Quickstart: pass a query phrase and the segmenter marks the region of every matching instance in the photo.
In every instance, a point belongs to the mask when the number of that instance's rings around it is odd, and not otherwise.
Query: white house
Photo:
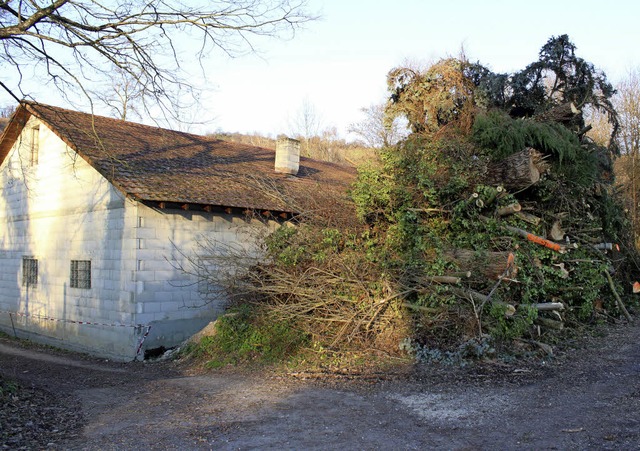
[[[21,103],[0,137],[0,331],[13,335],[118,360],[141,358],[146,350],[177,345],[217,316],[225,306],[224,297],[204,304],[198,284],[178,268],[202,234],[232,245],[251,245],[239,226],[272,224],[297,212],[255,180],[262,179],[286,192],[297,193],[302,200],[326,189],[342,193],[353,178],[353,170],[335,164],[300,158],[295,143],[287,139],[279,152],[33,103]],[[247,212],[257,213],[265,220],[247,219]]]

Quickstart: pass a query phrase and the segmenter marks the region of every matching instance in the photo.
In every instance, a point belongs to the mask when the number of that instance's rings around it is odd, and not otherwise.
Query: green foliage
[[[476,88],[477,105],[487,108],[496,108],[504,111],[514,118],[529,118],[549,110],[561,104],[572,103],[578,108],[590,107],[605,114],[612,127],[609,150],[612,154],[618,154],[617,137],[619,126],[618,115],[611,101],[615,91],[612,85],[608,82],[605,74],[595,69],[594,65],[577,56],[575,52],[576,48],[567,35],[550,38],[540,51],[538,61],[532,63],[522,70],[513,74],[495,74],[480,64],[468,64],[465,68],[465,74],[473,83]],[[576,133],[584,127],[584,120],[581,114],[568,124],[572,132]]]
[[[516,313],[511,316],[506,316],[506,306],[502,304],[493,303],[490,308],[490,317],[487,322],[489,325],[491,335],[495,338],[503,341],[521,337],[530,328],[537,317],[538,313],[536,309],[530,307],[525,304],[521,304]]]
[[[538,314],[531,304],[561,299],[570,309],[562,314],[579,321],[588,321],[594,313],[594,305],[608,295],[600,258],[590,255],[588,246],[572,250],[570,254],[560,254],[508,232],[507,224],[545,237],[557,217],[571,218],[576,229],[596,229],[601,226],[607,239],[618,237],[624,228],[619,203],[608,198],[607,189],[599,185],[601,193],[594,197],[595,185],[606,181],[608,151],[584,142],[580,132],[585,125],[581,113],[565,122],[550,122],[543,113],[571,101],[580,109],[586,105],[604,109],[615,124],[616,112],[609,108],[612,91],[604,76],[575,55],[574,47],[565,36],[550,39],[540,52],[540,60],[517,74],[494,74],[482,66],[465,63],[439,65],[422,73],[398,68],[390,73],[392,112],[404,111],[415,133],[395,148],[381,151],[381,165],[372,172],[362,172],[352,194],[362,219],[372,226],[382,264],[403,286],[411,285],[414,275],[441,275],[455,271],[455,264],[443,256],[447,248],[474,250],[480,263],[484,255],[501,251],[515,252],[518,268],[517,283],[501,283],[492,293],[492,301],[480,312],[466,299],[444,286],[433,284],[412,295],[409,301],[424,309],[415,314],[414,334],[411,338],[417,349],[430,349],[439,321],[447,323],[438,336],[443,337],[453,331],[460,336],[487,329],[496,340],[504,342],[528,334]],[[530,146],[543,154],[550,168],[539,183],[522,193],[498,193],[496,187],[482,183],[489,163],[501,160]],[[476,114],[469,134],[459,125],[464,106],[452,107],[451,97],[439,98],[439,86],[452,85],[476,86],[475,94],[460,90],[465,102],[473,98]],[[498,217],[496,209],[517,202],[527,202],[541,218],[534,226],[517,216]],[[494,282],[477,276],[469,283],[472,290],[486,293],[493,289]],[[581,296],[572,297],[563,290],[567,285],[583,287]],[[507,305],[518,307],[514,316],[505,315]],[[461,73],[468,79],[463,83],[455,78]],[[457,134],[448,131],[455,121]],[[437,115],[439,102],[445,115]]]
[[[389,178],[385,175],[384,168],[378,165],[366,164],[358,168],[358,177],[352,187],[350,194],[356,206],[356,211],[359,219],[373,223],[375,222],[388,220],[386,215],[389,210],[391,199],[392,184]]]
[[[301,234],[298,228],[284,226],[277,229],[266,238],[265,243],[270,256],[274,258],[279,262],[286,266],[294,266],[300,262],[306,256],[307,252],[306,247],[297,242]]]
[[[492,110],[477,116],[472,129],[472,135],[475,142],[490,151],[490,155],[493,160],[500,160],[527,147],[532,147],[544,153],[552,155],[560,164],[564,162],[575,163],[577,158],[582,155],[580,144],[577,136],[569,130],[558,123],[538,122],[531,119],[513,119],[505,112],[498,110]]]
[[[575,183],[584,186],[590,185],[596,179],[599,169],[599,162],[595,154],[581,145],[577,135],[559,123],[541,122],[527,118],[513,119],[505,112],[498,110],[492,110],[477,116],[472,129],[472,139],[485,150],[492,160],[498,161],[527,147],[531,147],[551,157],[554,173]]]
[[[200,342],[186,350],[188,354],[198,358],[203,358],[208,361],[207,366],[213,368],[244,362],[267,364],[283,361],[292,356],[303,346],[309,342],[309,338],[292,324],[285,321],[274,321],[266,317],[259,315],[253,310],[251,305],[245,304],[231,311],[217,320],[214,335],[203,337]]]
[[[631,225],[629,217],[623,214],[624,212],[620,199],[613,196],[609,193],[605,191],[596,199],[592,201],[597,204],[597,210],[600,214],[600,218],[603,228],[604,233],[612,239],[612,241],[619,243],[625,243],[633,240],[631,233]]]

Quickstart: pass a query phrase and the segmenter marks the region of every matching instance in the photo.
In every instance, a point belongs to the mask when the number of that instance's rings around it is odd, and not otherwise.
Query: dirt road
[[[408,377],[396,377],[389,380],[303,380],[289,376],[228,372],[193,375],[185,374],[185,367],[174,363],[141,363],[119,364],[51,350],[36,350],[7,339],[0,339],[0,375],[16,379],[23,385],[54,395],[47,408],[77,413],[77,422],[65,430],[61,424],[56,433],[39,445],[34,442],[32,448],[107,450],[114,449],[246,450],[251,449],[452,449],[457,450],[494,449],[599,449],[640,449],[640,325],[613,328],[605,337],[589,339],[563,357],[520,366],[490,363],[462,368],[435,365],[420,369]]]

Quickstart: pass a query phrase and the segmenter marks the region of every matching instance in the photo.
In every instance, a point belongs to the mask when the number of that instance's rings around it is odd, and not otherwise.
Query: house
[[[265,149],[28,102],[21,103],[0,137],[0,330],[8,334],[122,361],[140,358],[145,351],[178,345],[221,313],[226,301],[223,297],[203,302],[203,293],[194,277],[180,270],[202,235],[230,245],[252,246],[242,228],[271,226],[299,212],[264,186],[277,186],[282,192],[297,193],[300,199],[311,199],[320,192],[344,193],[355,172],[350,168],[300,157],[297,142],[287,139],[279,140],[279,150]]]

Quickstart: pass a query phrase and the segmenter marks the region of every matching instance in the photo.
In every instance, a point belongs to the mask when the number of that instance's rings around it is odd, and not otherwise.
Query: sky
[[[539,50],[550,37],[567,34],[576,46],[578,55],[605,72],[611,82],[621,81],[631,69],[640,67],[640,2],[628,0],[595,1],[591,0],[540,0],[527,2],[494,0],[452,0],[436,2],[429,0],[309,0],[308,10],[322,17],[309,23],[290,40],[260,40],[256,42],[261,53],[232,58],[213,51],[205,62],[206,88],[201,100],[204,105],[192,114],[201,124],[188,131],[202,133],[217,131],[251,133],[274,136],[296,132],[294,124],[304,104],[311,107],[324,128],[335,127],[340,137],[350,140],[349,125],[363,120],[361,108],[384,102],[386,98],[386,75],[391,69],[407,62],[426,64],[444,57],[459,55],[462,48],[469,60],[478,61],[495,72],[514,72],[537,60]],[[65,106],[58,101],[46,99],[46,95],[40,101]]]
[[[309,9],[321,13],[322,19],[310,23],[290,41],[272,41],[265,44],[261,55],[214,62],[209,76],[214,88],[207,94],[208,104],[215,117],[213,128],[230,132],[272,134],[289,133],[305,102],[311,106],[325,127],[336,127],[341,137],[347,138],[349,125],[363,119],[360,108],[386,101],[386,73],[407,61],[422,64],[445,57],[459,55],[462,48],[470,60],[480,62],[495,72],[515,72],[537,60],[540,48],[553,36],[567,34],[576,46],[578,55],[605,72],[612,83],[621,80],[633,68],[640,67],[640,1],[540,0],[532,2],[489,0],[480,1],[454,0],[436,2],[428,0],[311,0]]]

